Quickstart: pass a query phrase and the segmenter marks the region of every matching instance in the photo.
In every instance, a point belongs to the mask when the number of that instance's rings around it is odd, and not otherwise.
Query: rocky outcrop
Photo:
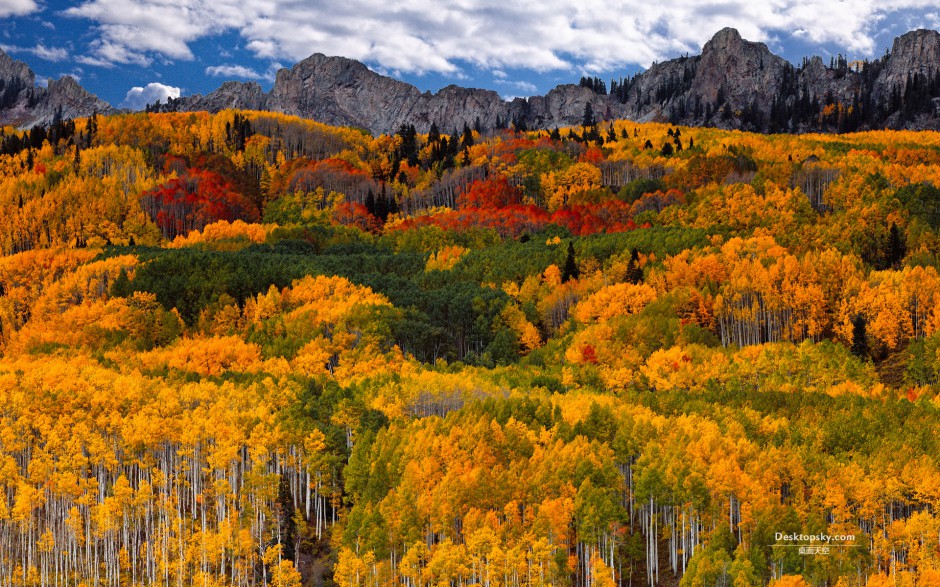
[[[881,90],[896,85],[905,85],[908,77],[917,74],[923,76],[935,75],[940,64],[940,35],[937,31],[920,29],[905,34],[895,39],[886,65],[879,78],[879,85]]]
[[[112,110],[110,105],[87,91],[71,76],[64,76],[57,80],[49,80],[45,93],[41,95],[36,107],[32,111],[32,116],[29,124],[47,124],[53,121],[57,116],[63,119],[79,118],[89,116],[93,113],[107,114]]]
[[[269,110],[311,118],[325,123],[363,127],[375,134],[395,132],[403,123],[414,124],[419,132],[427,132],[433,122],[443,129],[460,128],[466,123],[472,126],[479,120],[480,124],[493,128],[498,119],[505,120],[509,108],[494,91],[447,86],[435,94],[421,92],[412,85],[375,73],[359,62],[341,57],[332,57],[316,54],[288,69],[280,70],[265,104]]]
[[[253,88],[252,104],[261,103],[265,109],[316,119],[325,123],[363,127],[374,134],[395,132],[402,124],[413,124],[419,132],[427,132],[433,122],[444,132],[468,126],[490,129],[511,123],[528,128],[551,128],[581,124],[589,107],[598,121],[618,118],[765,131],[839,131],[890,126],[930,127],[936,123],[929,96],[923,97],[924,88],[937,73],[940,62],[940,34],[933,31],[914,31],[896,40],[890,57],[861,65],[841,61],[827,67],[820,58],[807,59],[799,68],[772,53],[765,44],[747,41],[734,28],[720,30],[703,48],[701,55],[660,62],[632,79],[614,95],[599,94],[587,87],[562,84],[544,95],[505,102],[493,91],[448,86],[435,94],[423,93],[409,84],[375,73],[357,61],[318,54],[279,72],[271,92],[262,99]],[[918,100],[905,100],[903,93],[915,73],[921,78]],[[215,110],[228,105],[193,101],[190,108]]]
[[[226,109],[264,110],[266,101],[266,95],[262,87],[257,82],[244,82],[226,81],[215,91],[203,96],[199,94],[179,99],[177,101],[186,106],[182,109],[193,111],[203,111],[216,112]]]
[[[460,131],[465,124],[471,128],[475,126],[482,128],[495,128],[498,122],[507,121],[509,117],[509,106],[495,91],[463,88],[451,84],[435,94],[423,94],[414,109],[415,115],[411,122],[415,124],[417,129],[429,128],[433,121],[445,132]],[[401,122],[397,125],[393,125],[390,130],[399,128]]]
[[[27,128],[39,124],[47,124],[53,121],[57,116],[63,119],[89,116],[94,113],[105,114],[112,112],[111,106],[86,90],[72,77],[65,76],[57,80],[49,80],[45,88],[35,85],[35,75],[25,63],[14,60],[0,50],[0,124]]]
[[[14,60],[0,49],[0,80],[18,79],[27,83],[31,86],[35,84],[35,75],[25,63],[20,61]]]
[[[624,106],[604,95],[599,95],[592,90],[582,86],[567,84],[552,89],[544,96],[534,96],[527,99],[518,99],[513,102],[514,110],[514,119],[523,121],[527,127],[548,129],[582,124],[589,104],[594,118],[599,121],[622,118],[625,112]]]
[[[818,56],[806,60],[798,67],[771,53],[765,44],[746,41],[734,29],[722,29],[708,42],[699,56],[682,58],[655,65],[629,82],[629,88],[618,97],[624,104],[626,117],[641,121],[658,120],[690,125],[705,125],[761,131],[847,131],[889,127],[938,128],[940,121],[933,104],[940,92],[940,32],[922,30],[908,33],[896,39],[890,55],[871,62],[848,62],[841,58],[828,67]]]
[[[736,30],[727,28],[720,31],[703,47],[690,88],[690,95],[702,102],[716,102],[722,99],[736,111],[746,108],[756,101],[761,104],[770,104],[776,94],[784,70],[790,65],[787,61],[771,53],[765,44],[745,41]]]
[[[316,54],[296,64],[293,68],[280,70],[266,103],[267,109],[275,111],[314,119],[329,124],[364,127],[374,133],[388,132],[395,128],[397,122],[413,117],[415,106],[423,96],[418,89],[411,85],[370,71],[364,64],[349,59]]]

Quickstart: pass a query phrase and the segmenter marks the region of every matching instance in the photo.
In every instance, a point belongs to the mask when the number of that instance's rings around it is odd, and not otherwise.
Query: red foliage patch
[[[581,162],[585,162],[595,164],[602,162],[604,159],[604,155],[601,149],[597,147],[589,147],[585,152],[580,155],[579,160]]]
[[[380,229],[382,224],[380,220],[370,213],[367,209],[365,205],[351,202],[343,202],[335,207],[333,215],[334,221],[340,224],[348,226],[354,226],[363,231],[377,233]]]
[[[465,193],[458,197],[457,203],[460,208],[498,208],[516,205],[520,204],[522,195],[519,189],[509,184],[507,178],[502,175],[494,175],[486,180],[477,180],[470,185]]]
[[[515,205],[496,208],[468,208],[427,216],[421,216],[408,219],[396,226],[395,230],[404,230],[424,226],[438,226],[446,230],[461,231],[473,228],[492,228],[504,238],[514,238],[525,232],[536,232],[551,224],[562,226],[574,235],[583,236],[601,232],[611,233],[628,231],[637,228],[630,215],[630,205],[618,200],[610,200],[601,203],[569,206],[552,213],[533,205]]]
[[[188,170],[185,174],[141,195],[141,204],[145,211],[156,224],[166,238],[171,239],[194,230],[200,230],[208,224],[221,220],[255,222],[259,219],[258,209],[250,199],[233,189],[230,183],[216,173],[193,168]]]
[[[597,364],[598,360],[596,354],[596,350],[594,346],[589,344],[585,344],[581,349],[581,353],[582,359],[585,363],[592,364]]]

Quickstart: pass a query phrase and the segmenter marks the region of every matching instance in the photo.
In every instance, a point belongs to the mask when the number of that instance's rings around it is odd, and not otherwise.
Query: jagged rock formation
[[[375,134],[393,132],[406,122],[415,125],[420,132],[427,132],[434,121],[447,130],[477,123],[492,129],[498,120],[506,120],[508,107],[494,91],[462,88],[453,85],[442,89],[436,94],[422,93],[412,85],[377,74],[361,63],[348,59],[316,54],[296,64],[293,68],[280,70],[266,103],[266,109],[315,119],[327,123],[364,127]]]
[[[50,80],[46,88],[35,85],[35,75],[25,63],[13,59],[0,49],[0,124],[22,127],[29,127],[39,124],[49,124],[58,116],[64,119],[88,116],[94,113],[106,114],[112,111],[111,106],[88,92],[70,76],[65,76],[57,80]]]
[[[940,124],[934,102],[940,95],[940,32],[924,30],[913,31],[896,39],[891,53],[878,60],[850,63],[841,56],[827,67],[819,57],[805,60],[799,68],[772,54],[764,44],[744,41],[734,29],[724,29],[705,45],[700,56],[668,61],[618,85],[612,93],[626,106],[626,117],[638,120],[667,120],[677,124],[704,125],[772,132],[798,132],[811,131],[838,132],[877,128],[939,128]]]
[[[465,124],[472,128],[490,129],[514,123],[532,128],[547,128],[577,124],[582,121],[586,104],[590,102],[599,120],[622,116],[622,106],[585,88],[573,85],[558,86],[546,95],[506,102],[495,91],[448,86],[436,93],[422,92],[412,85],[373,72],[356,60],[315,54],[290,68],[280,70],[270,93],[265,95],[256,83],[228,82],[212,94],[180,98],[166,105],[164,109],[188,111],[205,110],[214,112],[226,108],[244,108],[274,111],[309,118],[329,124],[362,127],[374,134],[394,133],[404,124],[413,124],[419,132],[427,132],[434,122],[444,132],[460,131]]]
[[[796,66],[773,54],[765,44],[744,40],[736,30],[728,28],[719,31],[704,47],[701,55],[660,62],[630,79],[612,82],[609,95],[604,84],[559,86],[545,95],[505,102],[493,91],[448,86],[435,94],[423,93],[409,84],[377,74],[355,60],[317,54],[279,73],[270,94],[263,94],[257,84],[228,83],[207,97],[182,98],[173,109],[214,111],[228,107],[250,107],[298,115],[327,123],[362,127],[375,134],[395,132],[403,124],[413,124],[419,132],[427,132],[433,122],[444,132],[468,126],[487,129],[513,124],[524,128],[549,128],[582,124],[588,105],[598,121],[620,118],[775,132],[837,132],[876,128],[940,128],[940,33],[920,29],[897,38],[890,54],[873,62],[849,62],[841,57],[827,66],[818,56]]]
[[[217,112],[221,110],[228,109],[260,110],[265,108],[265,93],[263,89],[258,83],[252,82],[245,83],[232,81],[226,81],[215,91],[205,96],[199,94],[178,99],[171,99],[171,103],[178,102],[187,106],[184,110]]]
[[[620,118],[771,132],[839,132],[878,128],[940,128],[940,32],[916,30],[896,39],[890,53],[874,61],[850,63],[841,56],[827,66],[820,58],[805,59],[798,67],[773,54],[764,44],[743,40],[737,31],[729,28],[719,31],[703,48],[701,55],[659,62],[641,74],[612,83],[608,94],[604,83],[559,86],[544,95],[506,102],[494,91],[449,86],[434,94],[377,73],[355,60],[316,54],[279,73],[269,94],[257,83],[227,82],[211,94],[182,97],[156,107],[161,110],[214,111],[230,108],[269,110],[313,119],[329,124],[362,127],[375,134],[396,132],[403,124],[414,125],[418,132],[427,132],[434,123],[443,132],[459,131],[465,125],[485,130],[514,125],[518,128],[551,128],[581,124],[588,109],[598,121]],[[0,53],[0,123],[22,126],[50,121],[58,111],[65,117],[111,111],[107,104],[89,94],[70,77],[50,83],[46,89],[35,86],[35,77],[26,65]]]
[[[567,84],[552,89],[544,96],[534,96],[527,99],[517,98],[510,104],[511,118],[505,120],[523,124],[527,127],[549,129],[558,127],[582,124],[588,104],[596,120],[606,120],[624,118],[626,111],[624,106],[605,96],[583,86]]]

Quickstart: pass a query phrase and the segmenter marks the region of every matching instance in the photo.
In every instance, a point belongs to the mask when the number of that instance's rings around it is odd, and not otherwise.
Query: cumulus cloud
[[[889,3],[866,0],[775,0],[771,2],[680,0],[668,2],[589,0],[398,0],[348,0],[339,4],[304,0],[86,0],[65,14],[94,21],[99,36],[88,58],[110,63],[142,63],[156,55],[171,59],[193,59],[190,44],[201,37],[236,30],[255,57],[296,61],[316,52],[359,59],[386,70],[413,73],[432,72],[458,76],[462,61],[484,69],[523,68],[539,71],[564,70],[602,72],[633,64],[645,65],[686,52],[697,52],[713,33],[726,26],[737,27],[745,38],[769,42],[777,34],[801,30],[808,42],[836,44],[859,56],[873,56],[879,23],[894,14],[917,12],[925,15],[935,11],[935,0],[899,0]]]
[[[20,16],[32,13],[38,9],[37,3],[33,0],[0,0],[0,17]]]
[[[176,98],[180,97],[180,88],[152,82],[143,87],[134,87],[129,90],[124,100],[120,106],[134,110],[141,110],[147,105],[157,101],[166,102],[168,98]]]

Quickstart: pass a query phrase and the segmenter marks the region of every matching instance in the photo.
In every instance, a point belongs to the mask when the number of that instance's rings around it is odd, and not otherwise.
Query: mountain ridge
[[[827,65],[818,57],[805,59],[799,67],[772,53],[765,43],[744,40],[736,29],[724,28],[703,45],[701,54],[655,63],[646,71],[612,84],[608,94],[605,85],[561,84],[543,95],[505,100],[492,90],[449,85],[434,93],[424,92],[410,84],[375,72],[359,61],[316,53],[279,72],[269,93],[256,82],[226,81],[214,92],[183,97],[150,108],[161,111],[217,111],[229,108],[268,110],[313,119],[327,124],[360,127],[375,135],[395,132],[403,125],[414,125],[418,132],[427,132],[433,124],[445,132],[467,126],[485,130],[506,127],[548,129],[582,124],[589,109],[599,122],[619,118],[767,132],[841,132],[879,128],[940,129],[940,33],[920,28],[895,38],[891,51],[879,60],[849,63],[841,56]],[[0,51],[0,123],[22,126],[48,122],[56,116],[72,117],[116,111],[67,76],[39,88],[29,67]]]
[[[10,125],[20,127],[30,127],[40,124],[49,124],[58,118],[65,119],[89,116],[95,113],[108,114],[115,111],[109,104],[86,90],[71,76],[63,76],[58,79],[49,79],[45,88],[36,84],[36,76],[26,63],[14,59],[0,49],[0,125]]]

